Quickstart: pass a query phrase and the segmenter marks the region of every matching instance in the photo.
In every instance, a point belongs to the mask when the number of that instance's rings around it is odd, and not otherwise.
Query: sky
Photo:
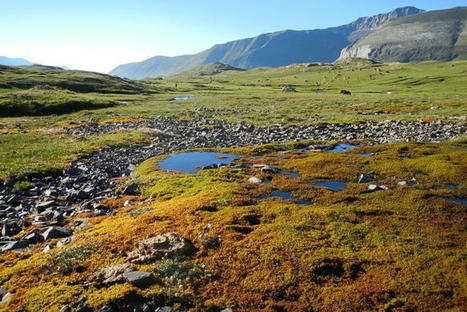
[[[467,6],[467,0],[414,0],[410,1],[396,0],[377,1],[349,0],[290,0],[286,1],[272,0],[82,0],[0,0],[0,56],[21,57],[36,63],[101,72],[107,72],[120,64],[143,60],[156,55],[164,55],[171,56],[196,53],[209,48],[215,44],[254,36],[264,33],[288,29],[303,30],[339,26],[353,21],[359,17],[388,12],[398,7],[411,6],[427,10],[445,9],[457,6]]]

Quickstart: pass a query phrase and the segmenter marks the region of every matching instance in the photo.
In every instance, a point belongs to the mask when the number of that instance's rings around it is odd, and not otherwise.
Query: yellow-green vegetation
[[[90,218],[87,226],[78,232],[70,245],[41,254],[41,246],[22,254],[10,252],[0,256],[0,285],[15,293],[8,305],[0,311],[58,311],[63,304],[72,304],[86,299],[95,309],[107,303],[121,304],[127,300],[143,297],[160,305],[173,305],[183,311],[218,311],[222,308],[232,307],[239,311],[465,311],[467,274],[466,269],[465,230],[466,206],[445,201],[439,197],[467,198],[467,147],[464,141],[437,144],[414,144],[410,143],[362,147],[342,153],[276,153],[286,147],[273,145],[232,151],[243,156],[238,163],[263,163],[300,173],[301,179],[281,174],[262,174],[259,169],[246,167],[240,172],[232,172],[229,168],[201,171],[195,175],[162,172],[157,166],[162,157],[146,160],[136,171],[133,183],[138,183],[144,196],[129,206],[122,206],[127,197],[105,203],[114,210],[115,215]],[[160,260],[134,267],[151,272],[162,282],[145,289],[140,289],[127,283],[98,288],[84,283],[91,273],[106,266],[124,263],[126,256],[140,240],[174,230],[193,242],[198,251],[192,257]],[[367,184],[356,184],[356,174],[370,172],[379,177],[378,183],[388,186],[389,190],[367,192]],[[256,201],[257,196],[269,194],[274,189],[291,191],[295,198],[312,201],[313,205],[297,205],[293,201],[272,198]],[[337,192],[311,185],[317,181],[337,180],[349,182],[345,191]],[[201,242],[204,238],[219,235],[221,239],[218,248],[205,248]],[[273,179],[270,184],[246,184],[250,176]],[[409,181],[416,178],[416,184],[411,187],[398,185],[399,180]],[[365,157],[356,154],[374,152],[375,156]],[[455,184],[457,189],[446,188],[444,184]],[[145,196],[152,196],[152,202],[142,201]],[[260,154],[262,158],[250,157]]]
[[[112,133],[101,135],[93,135],[82,138],[71,136],[62,131],[58,132],[48,131],[45,129],[36,131],[26,134],[18,134],[0,135],[0,160],[0,179],[4,180],[9,176],[15,176],[20,177],[28,173],[37,173],[52,172],[66,168],[69,162],[85,156],[90,152],[97,149],[110,146],[125,145],[150,142],[151,136],[140,131],[135,131],[119,133]]]
[[[142,81],[133,81],[100,74],[39,67],[24,68],[0,67],[0,116],[10,116],[0,118],[0,150],[14,151],[16,147],[13,142],[36,142],[48,140],[29,133],[39,128],[60,131],[64,128],[100,122],[111,122],[140,119],[158,115],[189,119],[199,116],[236,122],[242,121],[256,125],[276,125],[309,124],[325,122],[348,122],[394,120],[436,120],[464,122],[467,114],[467,74],[467,61],[447,62],[428,62],[413,64],[377,64],[364,60],[348,60],[331,64],[300,64],[277,68],[260,68],[247,71],[229,71],[209,76],[200,76],[192,71],[161,79],[146,79]],[[40,167],[48,148],[46,144],[33,144],[29,167]],[[197,96],[186,101],[175,101],[171,99],[188,93]],[[2,176],[7,172],[15,172],[16,168],[2,162]],[[281,92],[282,85],[293,85],[298,92]],[[352,96],[339,94],[342,89],[352,91]],[[64,157],[72,157],[74,150],[70,149]],[[315,93],[322,89],[326,93]]]

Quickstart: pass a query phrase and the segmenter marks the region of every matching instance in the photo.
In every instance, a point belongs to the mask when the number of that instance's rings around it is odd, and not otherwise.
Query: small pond
[[[199,172],[203,167],[215,164],[223,164],[228,165],[234,160],[240,157],[239,155],[229,154],[225,153],[209,152],[185,152],[187,153],[172,154],[167,158],[158,163],[158,166],[162,169],[168,171],[175,171],[184,173],[195,174]]]
[[[347,182],[337,181],[323,181],[325,182],[321,182],[312,184],[314,186],[320,187],[324,187],[329,189],[333,191],[339,192],[343,191],[346,187]]]
[[[343,143],[338,143],[340,144],[336,144],[333,149],[327,151],[330,152],[344,152],[351,149],[355,148],[357,146]]]
[[[467,205],[467,200],[465,199],[458,198],[454,198],[448,197],[450,198],[442,197],[437,197],[440,199],[451,203],[455,203],[465,205]]]
[[[291,192],[278,190],[274,190],[270,195],[264,195],[257,198],[255,199],[258,200],[262,200],[273,197],[277,197],[281,198],[285,200],[294,200],[296,204],[301,205],[312,205],[312,202],[310,201],[299,200],[295,200],[292,196]]]
[[[315,93],[320,94],[326,93],[326,91],[321,89],[317,89],[316,91],[315,89]]]
[[[189,94],[189,95],[178,97],[171,98],[173,99],[171,100],[178,101],[187,101],[187,100],[195,98],[195,95]]]

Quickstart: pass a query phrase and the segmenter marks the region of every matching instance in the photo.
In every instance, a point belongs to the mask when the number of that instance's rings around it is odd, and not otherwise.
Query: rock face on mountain
[[[340,59],[351,57],[366,58],[381,62],[407,62],[433,60],[444,61],[459,59],[467,59],[467,7],[437,11],[433,11],[403,18],[393,21],[377,29],[373,32],[357,41],[352,45],[342,50]]]
[[[298,31],[292,30],[287,30],[260,35],[256,37],[233,41],[223,44],[219,44],[197,54],[172,57],[156,56],[141,62],[120,65],[109,73],[110,74],[127,78],[138,79],[163,75],[172,75],[192,68],[201,65],[217,62],[221,62],[238,68],[249,69],[262,66],[277,67],[295,63],[312,62],[331,62],[337,59],[341,50],[353,42],[370,33],[376,28],[390,21],[407,16],[417,14],[423,11],[413,7],[406,7],[397,9],[385,14],[361,18],[347,25],[324,29]]]

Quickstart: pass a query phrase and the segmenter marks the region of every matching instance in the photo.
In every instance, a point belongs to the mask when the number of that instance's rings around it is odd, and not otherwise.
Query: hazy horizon
[[[298,4],[292,6],[283,1],[237,1],[233,3],[199,3],[199,1],[173,1],[169,3],[158,1],[140,1],[131,4],[124,1],[101,1],[94,3],[90,0],[65,2],[56,0],[39,3],[27,0],[19,2],[3,2],[0,17],[0,29],[3,35],[0,55],[15,58],[23,58],[35,63],[107,73],[120,64],[141,61],[156,55],[172,56],[186,54],[194,54],[217,44],[286,29],[295,29],[300,30],[333,27],[349,23],[360,17],[388,12],[398,7],[411,6],[426,10],[435,10],[467,5],[467,1],[441,1],[437,0],[421,1],[405,1],[399,0],[384,4],[365,1],[348,2],[333,0],[322,3],[312,3],[303,0]],[[338,6],[339,10],[328,10]]]

